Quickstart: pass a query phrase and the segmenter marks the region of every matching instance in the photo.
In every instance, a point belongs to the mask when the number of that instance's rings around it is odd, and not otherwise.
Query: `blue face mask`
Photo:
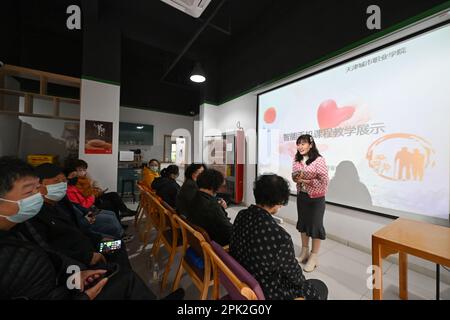
[[[47,190],[47,195],[44,197],[50,200],[58,202],[59,201],[66,195],[67,189],[67,183],[65,182],[60,182],[60,183],[49,185],[46,186]]]
[[[17,201],[13,201],[5,199],[0,198],[2,200],[7,202],[18,203],[19,211],[15,215],[9,216],[0,215],[0,216],[4,217],[9,221],[15,223],[21,223],[26,221],[32,218],[37,214],[38,214],[42,207],[44,202],[42,195],[38,191],[38,193],[24,199]]]

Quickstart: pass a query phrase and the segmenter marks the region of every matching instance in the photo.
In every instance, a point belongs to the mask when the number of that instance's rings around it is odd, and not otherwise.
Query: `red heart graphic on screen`
[[[353,115],[355,111],[355,107],[351,106],[347,106],[338,108],[336,102],[331,99],[325,101],[321,103],[319,107],[317,116],[320,129],[330,128],[334,128],[339,126],[343,121],[350,119]]]

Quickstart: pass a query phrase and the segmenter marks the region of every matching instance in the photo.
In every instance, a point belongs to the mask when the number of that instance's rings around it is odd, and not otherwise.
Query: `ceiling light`
[[[190,76],[190,80],[197,83],[201,83],[207,80],[204,72],[200,64],[201,63],[196,63],[196,64],[192,71]]]
[[[145,127],[143,126],[137,126],[136,128],[140,130],[141,130]]]

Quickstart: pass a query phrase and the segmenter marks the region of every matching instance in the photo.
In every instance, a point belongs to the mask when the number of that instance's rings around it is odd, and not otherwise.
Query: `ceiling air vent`
[[[196,18],[200,17],[200,16],[212,0],[161,0],[161,1],[170,5],[181,11],[182,11]]]

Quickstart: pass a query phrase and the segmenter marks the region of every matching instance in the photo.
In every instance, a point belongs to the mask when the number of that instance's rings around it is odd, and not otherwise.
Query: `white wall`
[[[119,148],[118,144],[119,128],[120,98],[120,86],[83,79],[81,81],[81,101],[80,124],[80,148],[79,152],[80,158],[85,160],[89,165],[89,171],[93,178],[99,182],[100,186],[107,188],[111,191],[117,191],[118,161],[118,154]],[[93,120],[113,122],[113,139],[112,154],[85,154],[85,120]]]
[[[140,148],[143,153],[143,160],[147,161],[153,158],[163,161],[164,151],[164,135],[187,136],[193,137],[194,129],[194,117],[178,115],[147,110],[124,107],[120,107],[120,122],[124,122],[133,123],[153,125],[153,129],[154,137],[153,146],[145,146],[139,145],[135,146],[125,145],[119,147],[124,150]],[[192,152],[193,141],[191,137],[188,148],[190,148]]]

